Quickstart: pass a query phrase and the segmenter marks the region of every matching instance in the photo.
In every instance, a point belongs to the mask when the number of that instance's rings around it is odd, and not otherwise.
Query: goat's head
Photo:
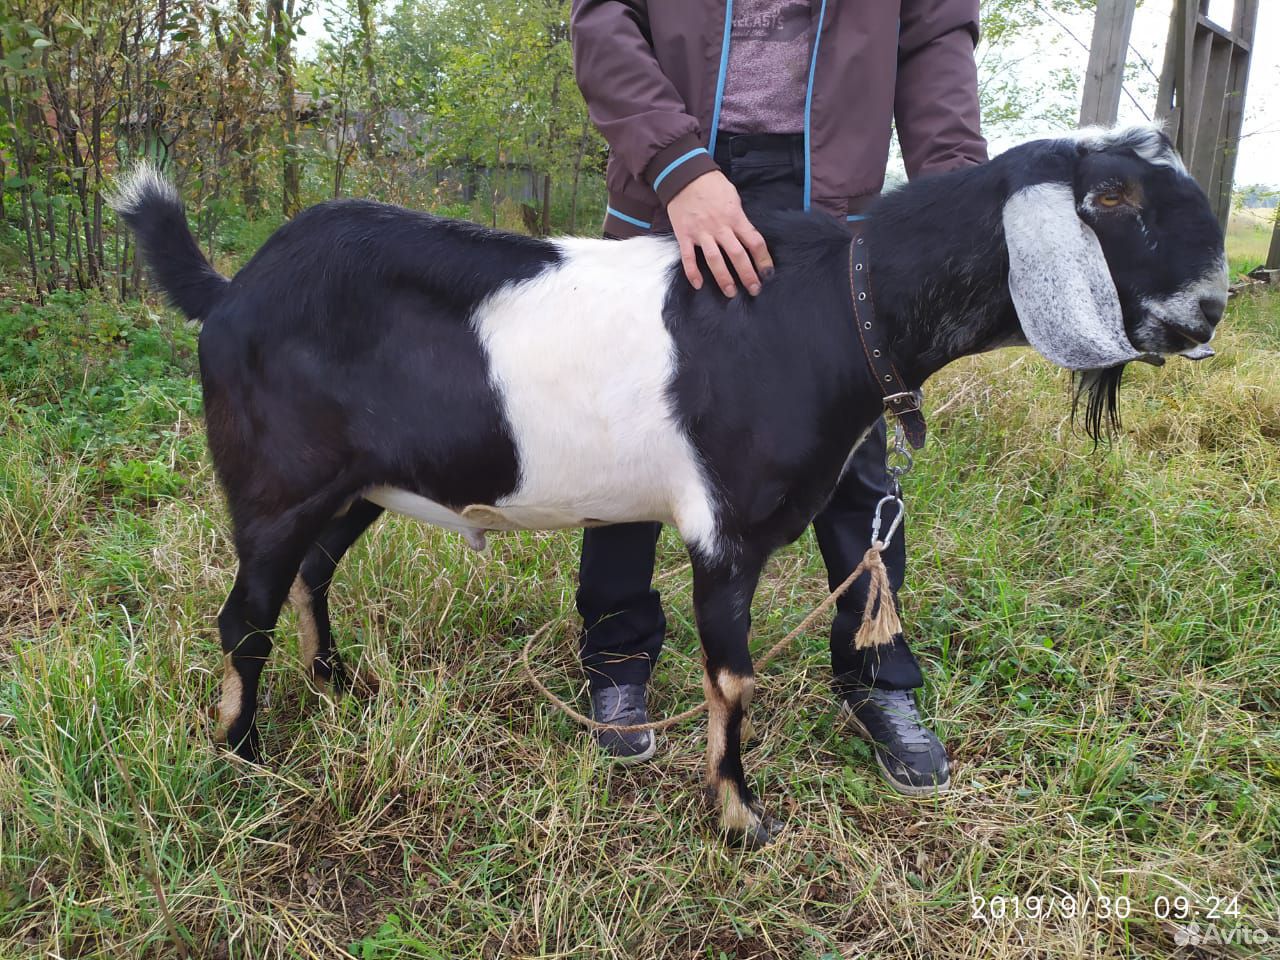
[[[1115,419],[1115,393],[1124,364],[1136,358],[1159,364],[1172,353],[1198,360],[1213,354],[1207,345],[1226,306],[1227,278],[1222,233],[1206,195],[1186,171],[1168,138],[1156,127],[1142,126],[1113,130],[1082,131],[1071,140],[1031,144],[1031,162],[1021,168],[1002,215],[1010,259],[1009,287],[1022,329],[1031,345],[1053,362],[1083,374],[1080,384],[1090,392],[1088,424],[1095,435],[1105,416]]]

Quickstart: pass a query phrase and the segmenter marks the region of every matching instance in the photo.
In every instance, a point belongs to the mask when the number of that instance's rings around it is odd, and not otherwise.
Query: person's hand
[[[737,189],[719,170],[706,173],[687,184],[668,204],[667,211],[679,248],[685,274],[695,289],[701,289],[703,279],[696,262],[696,252],[700,247],[716,283],[727,298],[736,294],[734,279],[726,261],[730,262],[749,294],[757,295],[761,288],[760,275],[768,276],[774,266],[763,238],[744,215]]]

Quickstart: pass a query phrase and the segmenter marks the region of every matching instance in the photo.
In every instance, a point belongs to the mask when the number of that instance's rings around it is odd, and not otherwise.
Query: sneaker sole
[[[610,762],[616,765],[626,766],[646,761],[652,758],[656,753],[657,746],[656,737],[653,731],[648,731],[649,737],[648,747],[643,752],[627,755],[617,755],[601,748],[601,751]]]
[[[918,786],[902,783],[894,778],[881,757],[880,752],[876,747],[876,742],[863,724],[843,700],[840,705],[840,714],[845,724],[853,730],[873,747],[873,755],[886,783],[899,794],[913,798],[928,797],[947,792],[950,787],[950,776],[949,771],[945,780],[939,783]]]

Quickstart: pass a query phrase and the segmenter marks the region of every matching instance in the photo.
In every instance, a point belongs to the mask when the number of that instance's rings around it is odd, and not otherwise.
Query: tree
[[[287,218],[296,215],[300,209],[301,160],[297,126],[293,49],[296,26],[297,0],[268,0],[268,17],[271,31],[269,35],[275,56],[281,123],[283,134],[282,177],[282,212]]]
[[[527,167],[540,194],[539,230],[549,231],[551,197],[557,174],[574,169],[572,187],[576,191],[584,155],[601,140],[587,122],[586,108],[573,79],[567,0],[531,0],[514,3],[483,0],[477,3],[456,3],[442,6],[439,19],[443,35],[436,106],[439,135],[437,151],[457,160],[489,166],[492,192],[496,195],[512,168]],[[575,192],[570,208],[577,208]]]

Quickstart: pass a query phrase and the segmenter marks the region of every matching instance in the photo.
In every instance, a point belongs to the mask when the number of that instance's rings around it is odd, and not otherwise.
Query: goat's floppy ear
[[[1073,192],[1068,184],[1056,181],[1032,184],[1016,191],[1003,206],[1003,223],[1010,262],[1009,287],[1019,320],[1029,343],[1052,362],[1071,370],[1096,369],[1114,366],[1141,356],[1126,337],[1120,302],[1099,242],[1092,229],[1077,216]]]

